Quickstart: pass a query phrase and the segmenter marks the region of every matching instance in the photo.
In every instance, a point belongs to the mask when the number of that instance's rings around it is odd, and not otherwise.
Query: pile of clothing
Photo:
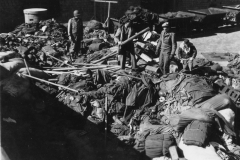
[[[84,38],[82,45],[83,43],[83,48],[84,48],[92,53],[92,52],[101,50],[104,48],[108,48],[112,46],[113,46],[114,42],[113,37],[109,34],[108,33],[104,27],[103,24],[95,20],[90,20],[87,24],[85,28],[84,29],[84,35],[83,40]]]
[[[78,106],[78,111],[82,114],[87,116],[90,121],[98,125],[104,123],[104,116],[108,117],[108,124],[109,130],[128,145],[132,146],[138,151],[151,158],[162,157],[171,157],[169,151],[169,147],[174,146],[178,146],[183,152],[186,159],[196,159],[196,152],[190,154],[189,149],[197,151],[198,150],[206,154],[200,155],[198,159],[209,159],[214,158],[219,159],[235,159],[239,158],[240,146],[236,145],[237,141],[236,118],[238,107],[232,98],[226,94],[220,94],[217,89],[218,85],[211,78],[202,76],[183,73],[178,73],[162,76],[159,83],[154,84],[149,76],[140,76],[141,80],[136,80],[126,77],[128,76],[111,77],[108,72],[102,72],[98,71],[94,78],[101,77],[91,83],[95,85],[95,89],[90,90],[82,88],[85,91],[76,96],[72,93],[63,94],[59,99],[76,111]],[[107,107],[106,104],[106,95],[107,97]]]
[[[2,93],[16,98],[34,101],[34,87],[39,88],[52,97],[45,97],[49,105],[52,98],[70,108],[101,128],[105,127],[120,140],[150,158],[174,158],[169,147],[176,146],[183,151],[183,155],[187,160],[206,159],[239,159],[240,149],[238,138],[238,122],[239,98],[240,94],[237,90],[236,83],[232,83],[234,79],[226,71],[218,72],[223,69],[217,64],[197,59],[194,63],[195,69],[191,71],[185,71],[163,75],[150,73],[143,70],[133,72],[123,71],[117,66],[106,65],[107,58],[116,57],[117,47],[106,49],[100,45],[96,47],[91,44],[103,44],[107,38],[85,39],[86,46],[93,51],[82,59],[77,59],[79,63],[67,63],[68,41],[66,35],[66,29],[53,20],[42,21],[39,25],[33,25],[29,27],[25,24],[19,26],[13,33],[1,34],[1,51],[5,51],[0,58],[1,78],[0,84]],[[149,32],[142,36],[142,41],[134,44],[138,50],[137,56],[156,65],[155,56],[150,54],[155,52],[154,42],[158,39],[159,35],[153,32]],[[134,12],[144,21],[149,21],[155,22],[157,16],[141,8],[136,8]],[[29,80],[25,75],[29,73],[23,58],[27,61],[31,76],[55,82],[55,87],[41,81]],[[239,69],[239,55],[231,60],[229,67]],[[102,26],[95,21],[87,26],[92,27],[93,33],[99,35],[97,30]],[[49,106],[38,107],[42,109]],[[67,69],[64,65],[70,65]],[[96,64],[101,62],[105,64]]]

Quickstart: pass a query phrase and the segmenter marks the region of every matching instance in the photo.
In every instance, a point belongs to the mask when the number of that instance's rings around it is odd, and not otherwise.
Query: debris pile
[[[43,101],[57,100],[97,125],[105,128],[123,142],[150,158],[162,157],[175,159],[182,158],[177,153],[176,145],[182,150],[185,158],[189,160],[204,159],[240,159],[240,148],[238,140],[239,93],[231,82],[235,79],[222,71],[222,67],[212,62],[206,62],[202,59],[195,59],[193,71],[182,71],[165,75],[161,75],[158,70],[156,56],[154,57],[156,42],[159,36],[157,33],[149,31],[135,41],[135,47],[139,60],[138,65],[144,64],[144,67],[137,71],[121,70],[119,65],[115,64],[118,47],[111,44],[104,46],[95,46],[97,50],[91,49],[90,44],[99,44],[94,42],[96,39],[106,40],[106,36],[99,23],[95,23],[95,27],[87,26],[90,31],[86,31],[84,43],[94,52],[89,51],[86,57],[79,57],[73,64],[67,56],[69,42],[67,38],[66,28],[52,20],[41,21],[38,25],[27,26],[25,23],[17,27],[13,32],[6,34],[1,34],[1,40],[2,62],[0,66],[2,74],[0,84],[2,94],[30,101],[37,99],[32,92],[31,88],[37,87],[45,91],[49,96]],[[155,15],[143,10],[137,10],[144,21],[154,20]],[[239,69],[239,56],[233,58],[229,67]],[[48,112],[47,106],[40,109],[42,113]],[[37,63],[36,59],[43,63]]]

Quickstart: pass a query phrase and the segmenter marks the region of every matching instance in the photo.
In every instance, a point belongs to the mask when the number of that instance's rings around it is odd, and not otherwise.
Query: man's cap
[[[74,16],[79,16],[80,14],[78,10],[75,10],[73,13]]]
[[[169,22],[166,22],[162,24],[162,27],[169,27]]]
[[[189,39],[185,39],[184,42],[185,44],[189,44],[190,40],[189,42]]]

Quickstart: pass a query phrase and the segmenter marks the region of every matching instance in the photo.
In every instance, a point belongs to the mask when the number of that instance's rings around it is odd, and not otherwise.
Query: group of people
[[[169,22],[166,22],[162,24],[163,30],[158,41],[155,54],[159,57],[159,67],[163,75],[169,73],[170,62],[174,59],[177,46],[176,37],[175,33],[170,30]],[[128,53],[130,54],[132,70],[138,69],[137,68],[135,56],[134,45],[133,41],[131,41],[125,45],[121,45],[122,42],[128,39],[136,33],[133,26],[131,21],[127,21],[122,25],[118,29],[115,35],[115,37],[119,47],[118,60],[120,61],[121,69],[125,69],[126,58]],[[75,10],[73,14],[75,16],[69,20],[68,25],[68,35],[71,42],[70,50],[70,54],[74,57],[81,53],[81,42],[83,38],[83,23],[78,10]],[[191,71],[193,67],[193,61],[197,54],[197,51],[194,45],[186,38],[180,45],[178,51],[177,57],[180,61],[184,70],[188,69]]]
[[[170,30],[170,27],[168,22],[166,22],[162,24],[163,30],[158,41],[155,54],[160,57],[159,58],[159,67],[163,75],[169,73],[170,62],[172,61],[175,56],[177,45],[175,33]],[[121,43],[129,38],[133,35],[134,35],[134,29],[131,24],[131,20],[127,22],[119,28],[118,29],[115,35],[117,39],[118,43],[121,47],[120,52],[119,50],[121,68],[125,70],[125,64],[127,53],[128,52],[130,53],[132,69],[136,69],[136,63],[134,51],[134,47],[133,42],[131,42],[124,46],[121,46]],[[190,69],[189,70],[191,71],[193,67],[193,63],[194,57],[195,59],[197,55],[197,51],[194,45],[187,39],[185,39],[180,45],[178,51],[177,57],[180,61],[184,70]]]

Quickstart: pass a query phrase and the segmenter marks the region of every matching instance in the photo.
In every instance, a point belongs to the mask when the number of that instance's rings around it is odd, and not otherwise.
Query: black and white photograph
[[[240,0],[0,0],[0,130],[1,160],[240,160]]]

